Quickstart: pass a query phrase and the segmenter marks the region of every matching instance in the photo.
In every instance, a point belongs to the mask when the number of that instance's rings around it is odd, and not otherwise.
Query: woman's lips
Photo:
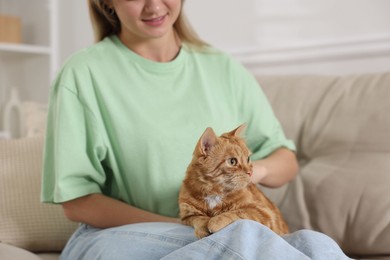
[[[142,19],[143,22],[150,26],[159,26],[164,23],[166,16],[167,15],[162,15],[164,16],[160,16],[155,18],[146,19]]]

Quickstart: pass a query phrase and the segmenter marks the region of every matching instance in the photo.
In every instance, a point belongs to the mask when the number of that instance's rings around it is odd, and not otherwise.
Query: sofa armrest
[[[15,260],[21,260],[19,259],[28,260],[41,260],[38,256],[26,250],[17,247],[2,243],[0,243],[0,259]]]

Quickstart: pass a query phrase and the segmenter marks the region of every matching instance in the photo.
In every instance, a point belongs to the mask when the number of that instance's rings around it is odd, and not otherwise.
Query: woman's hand
[[[279,148],[266,158],[259,160],[253,162],[253,173],[251,178],[253,183],[275,188],[279,187],[292,180],[296,175],[298,171],[299,167],[297,162],[295,153],[287,149],[283,148]]]
[[[256,184],[260,184],[262,181],[262,179],[266,177],[268,173],[267,170],[267,169],[262,163],[261,164],[262,160],[257,161],[253,162],[253,173],[251,177],[252,182]]]

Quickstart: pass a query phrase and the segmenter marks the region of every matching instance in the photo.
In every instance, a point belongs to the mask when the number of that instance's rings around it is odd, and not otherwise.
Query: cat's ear
[[[243,124],[241,125],[232,131],[228,133],[228,135],[240,137],[244,132],[246,128],[246,124]]]
[[[196,151],[202,155],[207,155],[211,148],[215,145],[217,141],[217,137],[215,133],[212,128],[208,127],[202,135],[197,145],[197,147]]]

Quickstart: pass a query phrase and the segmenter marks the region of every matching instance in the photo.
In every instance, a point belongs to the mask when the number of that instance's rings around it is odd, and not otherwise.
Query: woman
[[[197,37],[186,22],[182,12],[182,0],[89,0],[91,15],[98,42],[94,45],[72,56],[64,65],[53,85],[51,93],[46,140],[42,201],[62,204],[65,214],[70,220],[83,223],[69,241],[62,255],[62,259],[153,259],[210,258],[223,259],[230,257],[256,258],[260,256],[303,259],[311,252],[320,256],[332,252],[338,257],[345,257],[334,242],[321,234],[305,231],[281,238],[275,235],[260,224],[250,221],[238,221],[217,233],[199,241],[194,237],[192,228],[179,224],[177,199],[178,192],[197,140],[206,127],[210,126],[220,133],[234,128],[244,122],[248,125],[246,133],[248,144],[253,152],[254,167],[253,182],[275,187],[283,185],[294,177],[298,169],[292,141],[287,140],[264,95],[254,79],[243,67],[226,55],[210,47]],[[320,246],[330,249],[315,252]]]

